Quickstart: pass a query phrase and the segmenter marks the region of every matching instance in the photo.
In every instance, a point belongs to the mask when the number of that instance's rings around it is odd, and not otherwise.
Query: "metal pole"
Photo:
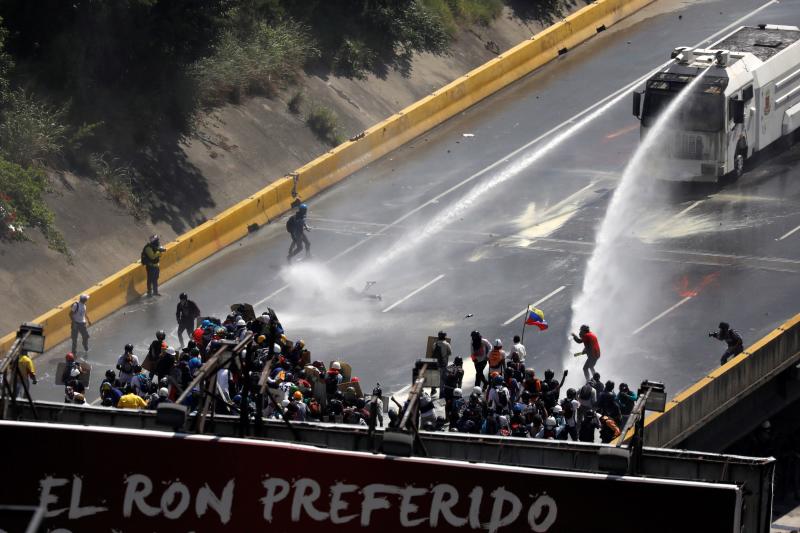
[[[197,422],[198,432],[202,434],[204,430],[205,422],[210,404],[213,399],[213,395],[206,392],[201,410],[198,411],[198,417]],[[208,380],[207,385],[208,389],[215,390],[217,379],[216,373]]]
[[[639,417],[643,417],[644,411],[644,407],[652,389],[647,389],[644,395],[640,397],[621,431],[620,436],[618,437],[616,446],[619,447],[623,444],[627,433],[638,421]]]
[[[5,387],[8,392],[8,399],[4,392],[0,397],[3,402],[2,419],[8,419],[8,411],[9,401],[13,404],[15,404],[17,373],[16,369],[12,373],[12,380],[9,382],[9,369],[14,362],[15,369],[23,343],[31,332],[27,332],[21,337],[16,339],[9,350],[6,356],[0,363],[0,371]]]
[[[527,323],[527,319],[529,314],[530,308],[530,303],[526,308],[526,309],[523,316],[523,325],[521,335],[521,343],[524,343],[524,336],[525,330]]]
[[[409,421],[412,412],[416,412],[419,396],[423,388],[424,378],[425,373],[427,370],[427,364],[423,364],[418,375],[422,376],[417,379],[412,387],[408,398],[407,405],[402,418],[398,426],[401,429],[405,429]]]

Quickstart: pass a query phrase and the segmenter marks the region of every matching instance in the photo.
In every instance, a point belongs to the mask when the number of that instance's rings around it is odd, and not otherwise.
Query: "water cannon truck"
[[[800,125],[800,27],[762,24],[754,27],[742,26],[707,48],[678,47],[673,50],[670,63],[646,81],[644,90],[633,93],[633,113],[641,122],[640,131],[642,138],[653,125],[660,114],[684,87],[699,75],[704,75],[674,117],[661,157],[667,159],[669,171],[665,178],[670,180],[715,182],[727,175],[741,176],[746,161],[757,152],[781,139],[789,140]]]

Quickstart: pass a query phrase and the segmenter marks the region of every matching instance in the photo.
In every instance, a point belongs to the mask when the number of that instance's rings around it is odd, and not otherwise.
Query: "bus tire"
[[[739,150],[736,154],[734,160],[733,177],[737,179],[741,177],[744,173],[745,161],[745,151]]]

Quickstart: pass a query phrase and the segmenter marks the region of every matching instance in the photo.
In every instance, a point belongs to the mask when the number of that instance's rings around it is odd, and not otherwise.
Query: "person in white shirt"
[[[509,355],[514,352],[518,354],[521,362],[524,363],[527,355],[526,348],[521,342],[520,336],[516,335],[513,338],[513,348],[509,351]]]
[[[89,294],[81,294],[78,301],[72,303],[70,310],[71,326],[72,353],[77,353],[77,345],[78,335],[80,334],[84,351],[88,356],[89,347],[88,343],[89,337],[88,328],[91,324],[87,311],[86,304],[89,298]]]

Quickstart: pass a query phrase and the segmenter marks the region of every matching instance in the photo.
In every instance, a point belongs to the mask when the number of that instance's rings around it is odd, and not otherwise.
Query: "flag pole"
[[[523,315],[523,326],[521,336],[521,343],[524,343],[524,338],[525,328],[527,324],[527,320],[530,310],[530,303],[526,308],[526,309]]]

